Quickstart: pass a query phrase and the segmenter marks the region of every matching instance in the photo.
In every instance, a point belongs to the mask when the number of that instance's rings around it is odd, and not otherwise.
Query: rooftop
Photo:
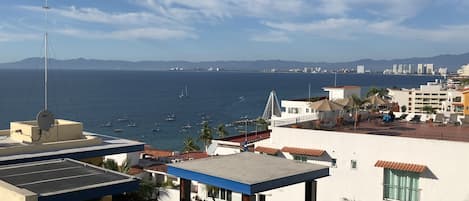
[[[81,144],[76,141],[70,141],[67,143],[74,143],[73,147],[68,147],[60,146],[63,144],[51,142],[51,143],[38,144],[30,143],[20,143],[9,140],[9,138],[0,138],[0,147],[10,146],[10,148],[17,147],[17,150],[8,150],[12,153],[7,153],[3,155],[0,155],[0,165],[15,164],[13,163],[27,162],[64,158],[81,159],[122,153],[137,152],[143,150],[144,143],[125,139],[102,135],[87,132],[83,132],[83,136],[99,139],[99,140],[92,144],[87,143],[85,144]]]
[[[123,174],[69,159],[57,159],[55,160],[43,161],[37,162],[23,163],[12,165],[0,166],[0,179],[15,187],[0,186],[0,188],[16,188],[25,189],[33,193],[38,195],[39,200],[68,200],[78,200],[76,199],[85,200],[115,193],[121,193],[134,190],[138,187],[139,180]]]
[[[267,155],[257,154],[249,152],[241,152],[243,153],[229,155],[217,156],[203,159],[188,161],[182,163],[168,164],[168,173],[183,178],[193,180],[227,189],[232,191],[239,192],[251,195],[255,193],[315,179],[327,176],[329,175],[329,168],[325,166],[307,163],[303,163],[291,160]]]
[[[465,142],[469,142],[469,127],[465,127],[432,123],[414,123],[398,121],[395,121],[391,123],[382,123],[380,118],[375,120],[360,122],[359,126],[355,129],[354,129],[353,125],[335,126],[322,129],[323,130],[342,132],[346,133],[363,134],[373,135],[392,136],[427,139],[438,140],[443,140]],[[302,122],[304,123],[292,124],[283,127],[289,127],[301,129],[315,129],[312,122]]]
[[[243,134],[217,139],[216,140],[222,141],[226,141],[238,143],[242,143],[246,141],[246,139],[248,143],[250,143],[266,139],[270,138],[270,130],[265,130],[267,131],[254,132],[246,134],[248,135]]]

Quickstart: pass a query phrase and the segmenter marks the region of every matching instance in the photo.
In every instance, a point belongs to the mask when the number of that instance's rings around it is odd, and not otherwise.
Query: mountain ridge
[[[288,60],[273,59],[257,60],[226,60],[204,61],[165,60],[153,60],[131,61],[108,59],[90,59],[84,58],[62,59],[49,59],[50,69],[57,69],[110,70],[168,70],[174,67],[181,67],[187,70],[197,70],[206,69],[210,67],[214,68],[219,67],[228,70],[251,71],[257,71],[275,68],[279,70],[285,70],[291,68],[316,67],[321,67],[325,69],[354,68],[358,65],[365,65],[366,70],[377,71],[381,71],[387,68],[392,68],[392,64],[411,64],[415,65],[419,63],[432,63],[437,67],[448,67],[448,70],[454,72],[463,64],[469,63],[469,52],[460,54],[445,54],[428,57],[416,57],[392,59],[371,59],[367,58],[343,62],[311,62]],[[38,69],[42,68],[43,62],[43,58],[37,57],[32,57],[13,62],[0,63],[0,69]]]

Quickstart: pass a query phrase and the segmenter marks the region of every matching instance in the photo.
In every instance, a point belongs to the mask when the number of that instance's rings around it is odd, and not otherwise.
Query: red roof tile
[[[293,147],[284,147],[280,150],[283,152],[287,152],[291,154],[302,155],[304,155],[318,157],[323,155],[325,151],[324,150],[312,149],[299,148]]]
[[[375,167],[379,167],[397,170],[407,171],[411,172],[422,173],[425,171],[426,167],[425,165],[421,165],[408,163],[394,162],[390,161],[386,161],[378,160],[375,165]]]
[[[185,152],[174,156],[170,158],[173,159],[182,159],[182,160],[197,159],[205,158],[209,157],[207,153],[205,152],[200,151],[196,151],[194,152]]]
[[[138,166],[134,166],[130,168],[127,173],[130,175],[135,175],[139,174],[143,172],[143,168]]]
[[[241,143],[245,142],[245,141],[247,137],[247,142],[254,142],[270,138],[270,130],[266,130],[268,131],[256,132],[248,133],[247,135],[243,134],[238,135],[234,136],[230,136],[225,138],[217,139],[218,140],[223,141],[227,141]]]
[[[160,150],[152,148],[149,146],[145,146],[144,149],[144,153],[150,155],[154,157],[169,157],[173,155],[173,153],[172,151],[164,150]]]
[[[167,165],[165,164],[159,164],[161,165],[156,165],[150,166],[144,169],[149,170],[155,171],[168,173],[167,172]]]
[[[278,149],[266,147],[258,146],[253,149],[258,152],[267,153],[267,154],[276,155],[280,150]]]

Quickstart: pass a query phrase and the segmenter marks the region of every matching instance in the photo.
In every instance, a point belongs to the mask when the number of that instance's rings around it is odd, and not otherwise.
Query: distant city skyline
[[[469,14],[465,13],[469,6],[469,1],[453,0],[427,0],[387,1],[379,2],[368,0],[291,0],[287,1],[263,0],[206,0],[202,1],[178,0],[130,0],[100,1],[85,0],[77,1],[67,1],[49,0],[49,18],[47,27],[50,34],[50,57],[62,59],[78,58],[111,59],[136,61],[143,60],[175,60],[198,61],[275,59],[289,60],[337,62],[368,58],[375,59],[386,59],[431,56],[442,54],[456,54],[468,52],[469,39],[466,35],[469,31]],[[8,0],[0,2],[0,62],[18,61],[24,58],[41,56],[43,52],[42,36],[46,26],[42,6],[44,1],[16,0]]]

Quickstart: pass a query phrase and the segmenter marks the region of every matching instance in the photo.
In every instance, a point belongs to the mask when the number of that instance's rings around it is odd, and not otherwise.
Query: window
[[[351,160],[351,167],[352,169],[356,169],[357,167],[357,161],[355,160]]]
[[[333,168],[337,168],[337,159],[333,158],[331,160],[331,167]]]
[[[232,192],[229,190],[227,190],[226,193],[226,200],[228,201],[232,201]]]
[[[258,194],[258,201],[265,201],[265,195],[261,194]]]
[[[309,113],[309,108],[306,108],[306,113]]]
[[[384,190],[383,194],[385,199],[390,199],[404,201],[419,201],[419,193],[418,184],[419,174],[417,173],[390,169],[384,168]]]
[[[294,160],[305,162],[307,161],[307,157],[303,155],[294,155]]]
[[[295,114],[299,113],[299,112],[298,108],[297,108],[291,107],[293,108],[288,108],[288,113]]]

